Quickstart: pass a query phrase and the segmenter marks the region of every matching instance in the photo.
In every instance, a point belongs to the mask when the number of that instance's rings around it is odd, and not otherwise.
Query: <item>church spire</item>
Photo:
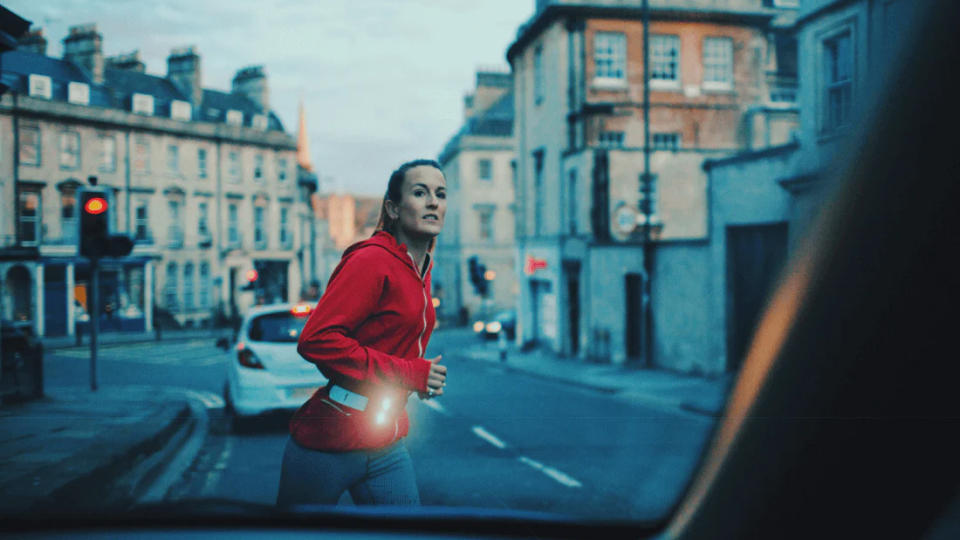
[[[310,158],[309,141],[307,130],[305,111],[302,98],[299,105],[299,123],[297,143],[297,161],[299,166],[306,171],[313,171],[313,166]]]

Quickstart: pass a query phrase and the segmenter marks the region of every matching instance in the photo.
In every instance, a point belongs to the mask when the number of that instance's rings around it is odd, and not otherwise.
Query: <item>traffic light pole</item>
[[[99,321],[99,258],[90,258],[91,282],[91,290],[88,299],[88,312],[90,319],[90,375],[91,391],[97,391],[97,371],[96,366],[97,362]]]

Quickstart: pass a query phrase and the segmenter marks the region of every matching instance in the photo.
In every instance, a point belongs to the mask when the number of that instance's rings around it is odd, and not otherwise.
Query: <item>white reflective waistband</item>
[[[368,403],[368,398],[360,394],[351,391],[338,385],[334,384],[329,388],[329,398],[333,401],[360,411],[364,411]]]

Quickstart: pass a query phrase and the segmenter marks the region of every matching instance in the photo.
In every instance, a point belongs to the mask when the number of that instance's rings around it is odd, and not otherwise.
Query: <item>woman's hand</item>
[[[446,374],[447,370],[446,366],[438,364],[442,358],[441,354],[432,359],[427,360],[431,362],[431,366],[427,382],[428,392],[419,392],[417,396],[421,399],[427,399],[439,396],[443,394],[443,388],[445,385]]]

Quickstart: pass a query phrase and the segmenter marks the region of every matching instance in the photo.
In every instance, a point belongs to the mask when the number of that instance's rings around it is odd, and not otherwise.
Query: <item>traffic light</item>
[[[488,281],[486,278],[486,266],[480,262],[477,256],[472,256],[468,259],[469,277],[476,293],[481,296],[485,296],[488,288]]]
[[[256,289],[257,282],[259,278],[258,270],[252,269],[247,271],[245,276],[247,280],[246,284],[239,289],[242,291],[252,291]]]
[[[91,258],[96,258],[104,256],[109,232],[109,205],[107,192],[98,190],[83,190],[80,194],[80,202],[81,214],[79,222],[80,229],[79,234],[79,255]]]
[[[131,238],[123,235],[111,235],[109,226],[111,201],[106,191],[95,189],[83,189],[80,194],[79,245],[79,254],[90,259],[105,257],[122,257],[127,255],[132,251],[134,243]]]

